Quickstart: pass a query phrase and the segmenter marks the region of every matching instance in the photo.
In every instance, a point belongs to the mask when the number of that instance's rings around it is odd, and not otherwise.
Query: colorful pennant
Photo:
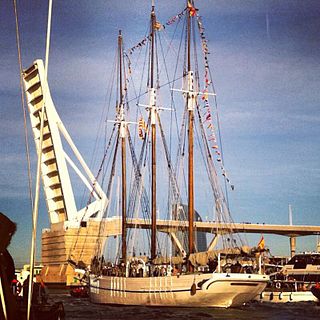
[[[171,18],[164,24],[162,24],[158,21],[157,20],[154,24],[154,29],[160,31],[165,29],[165,27],[171,25],[177,21],[179,21],[184,15],[186,11],[186,9],[183,10],[183,11]],[[135,50],[140,48],[145,45],[146,45],[147,41],[150,41],[151,39],[151,35],[148,35],[142,40],[134,46],[128,50],[128,53],[131,55]],[[192,8],[195,10],[198,10],[196,9]]]
[[[131,55],[136,49],[140,48],[146,44],[148,40],[149,42],[151,39],[151,35],[149,35],[147,36],[141,41],[134,46],[128,50],[128,53]]]
[[[168,26],[171,25],[182,18],[185,13],[186,9],[184,9],[184,10],[170,19],[166,22],[167,27]]]
[[[141,116],[138,122],[138,134],[139,138],[143,140],[146,132],[147,132],[147,125],[143,118]]]
[[[195,16],[198,9],[195,8],[189,0],[188,3],[187,7],[189,11],[189,15],[191,16]]]
[[[204,60],[204,67],[205,65],[204,74],[204,88],[203,93],[201,98],[204,104],[203,109],[204,107],[203,118],[203,123],[206,124],[208,139],[214,152],[216,157],[216,161],[220,163],[220,167],[222,176],[224,176],[226,183],[230,184],[231,190],[234,190],[234,185],[232,185],[225,169],[223,163],[216,136],[215,132],[215,128],[212,122],[211,108],[209,102],[209,87],[211,83],[209,69],[209,62],[208,55],[210,54],[208,46],[208,42],[205,35],[205,28],[203,27],[202,18],[197,13],[197,9],[194,9],[190,2],[188,2],[188,8],[191,16],[196,16],[199,31],[201,40],[201,44]]]

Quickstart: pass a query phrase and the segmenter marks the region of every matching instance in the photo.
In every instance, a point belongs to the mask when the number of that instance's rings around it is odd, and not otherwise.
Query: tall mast
[[[193,73],[191,70],[190,42],[191,34],[191,13],[190,8],[188,0],[187,2],[189,11],[187,15],[187,57],[188,79],[188,93],[187,97],[188,115],[188,220],[189,224],[188,243],[189,254],[194,253],[194,230],[193,226],[194,222],[194,134],[193,130],[194,116],[194,103],[193,84]],[[194,268],[190,262],[188,265],[188,271],[192,272]]]
[[[120,116],[120,126],[121,148],[121,152],[122,174],[122,202],[121,200],[122,206],[122,261],[126,264],[126,254],[127,250],[126,239],[127,232],[126,227],[126,123],[124,117],[123,95],[122,82],[122,39],[121,30],[119,30],[118,43],[118,48],[119,70],[119,92],[120,98],[119,96]]]
[[[156,19],[154,9],[154,5],[153,3],[151,14],[151,43],[150,80],[150,102],[151,124],[151,131],[152,157],[152,179],[151,192],[152,196],[151,200],[152,204],[151,215],[151,261],[156,257],[156,107],[155,103],[156,99],[156,91],[154,87],[154,38],[155,34],[154,30]]]

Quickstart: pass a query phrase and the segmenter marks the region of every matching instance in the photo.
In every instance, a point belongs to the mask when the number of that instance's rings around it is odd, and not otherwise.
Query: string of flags
[[[178,14],[169,19],[169,20],[164,24],[168,26],[171,25],[177,21],[179,21],[184,15],[186,11],[186,8]]]
[[[211,112],[211,108],[209,102],[209,87],[211,84],[209,73],[209,62],[208,56],[210,53],[208,46],[208,42],[205,35],[205,29],[203,26],[201,15],[198,15],[198,9],[195,8],[189,0],[187,6],[183,11],[170,18],[164,25],[157,21],[155,22],[154,27],[157,30],[162,30],[180,20],[186,13],[188,10],[190,17],[196,17],[201,40],[201,44],[204,60],[204,87],[203,94],[201,98],[204,104],[203,123],[207,130],[207,136],[216,157],[216,161],[220,163],[220,167],[222,175],[230,186],[233,191],[235,186],[231,183],[223,164],[221,156],[221,152],[218,145],[214,126],[212,122],[213,118]],[[128,61],[128,73],[131,74],[131,62],[129,56],[133,54],[135,50],[144,47],[151,39],[151,33],[145,37],[138,43],[127,51],[129,55],[125,54]],[[144,139],[145,134],[147,131],[147,124],[141,116],[138,122],[138,135],[140,139]],[[129,82],[128,77],[125,82]]]
[[[158,21],[155,22],[154,27],[157,30],[163,30],[167,27],[165,26],[169,26],[180,20],[184,15],[186,11],[186,8],[178,14],[171,18],[164,24],[162,24]],[[150,34],[144,38],[138,43],[134,46],[129,49],[128,52],[131,55],[135,50],[140,48],[146,45],[148,41],[151,41],[151,36]]]
[[[130,75],[131,77],[132,72],[131,65],[131,61],[128,55],[124,51],[124,56],[127,61],[127,63],[128,73],[126,74],[125,83],[124,91],[127,92],[128,88],[129,80]]]
[[[149,35],[147,36],[141,41],[134,46],[128,50],[128,53],[131,55],[136,49],[140,48],[146,44],[148,40],[149,42],[151,39],[151,35]]]
[[[127,59],[128,73],[130,76],[132,74],[131,63],[131,61],[128,55],[124,52],[124,57]]]
[[[208,42],[205,35],[205,29],[203,25],[201,16],[197,14],[197,9],[193,10],[189,9],[192,14],[196,16],[198,28],[199,30],[203,55],[204,59],[204,87],[203,94],[201,98],[204,104],[203,121],[204,126],[207,128],[207,135],[212,149],[213,149],[216,156],[216,161],[220,163],[220,167],[222,175],[230,186],[233,191],[235,186],[231,183],[223,164],[221,156],[221,152],[218,145],[214,126],[212,121],[213,119],[211,112],[211,108],[209,102],[209,97],[208,93],[211,82],[209,75],[209,62],[208,55],[210,54],[208,46]],[[188,5],[189,8],[189,2]]]
[[[129,76],[131,73],[131,63],[129,55],[133,55],[134,51],[146,45],[148,41],[151,41],[151,34],[149,34],[149,35],[145,37],[138,43],[136,45],[132,47],[128,50],[128,54],[125,54],[126,58],[127,58],[128,64]],[[164,24],[162,24],[158,21],[155,22],[154,27],[157,30],[163,30],[168,26],[169,26],[180,20],[184,15],[187,9],[186,7],[185,9],[171,18]],[[139,138],[143,140],[145,135],[148,131],[146,123],[142,117],[140,117],[138,121],[138,134]],[[127,78],[125,83],[129,82],[129,79]]]

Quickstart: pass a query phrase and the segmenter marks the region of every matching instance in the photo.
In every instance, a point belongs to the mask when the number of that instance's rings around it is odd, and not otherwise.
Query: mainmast
[[[194,253],[194,192],[194,128],[193,130],[194,122],[194,105],[195,99],[193,83],[193,71],[191,71],[190,41],[191,37],[191,10],[193,9],[190,5],[189,1],[187,1],[188,8],[189,13],[187,16],[187,61],[188,93],[187,97],[188,117],[188,220],[189,224],[188,243],[189,254]],[[194,268],[190,262],[188,262],[188,271],[192,272]]]
[[[154,50],[155,40],[154,42],[155,34],[154,30],[156,21],[154,9],[154,3],[152,4],[151,19],[151,45],[150,68],[150,89],[149,94],[150,102],[151,128],[152,161],[152,165],[151,172],[152,170],[151,195],[151,200],[152,204],[151,213],[151,261],[156,257],[156,111],[156,90],[154,87]]]
[[[121,30],[119,30],[118,43],[118,48],[119,70],[119,115],[120,127],[121,149],[121,153],[122,175],[122,202],[121,200],[122,206],[122,260],[126,265],[126,254],[127,250],[126,239],[127,232],[126,227],[126,124],[124,116],[123,94],[122,81],[122,56],[123,58],[122,37]]]

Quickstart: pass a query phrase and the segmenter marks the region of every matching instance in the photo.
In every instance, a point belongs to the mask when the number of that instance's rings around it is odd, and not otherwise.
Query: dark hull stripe
[[[162,290],[136,290],[118,289],[114,289],[97,286],[90,284],[90,288],[93,288],[101,290],[117,292],[130,293],[157,293],[186,292],[191,292],[191,286],[190,289],[182,289]],[[247,282],[243,281],[245,282],[231,282],[230,285],[233,286],[258,286],[259,282],[260,284],[262,282],[257,281],[253,283],[251,282]],[[219,282],[227,282],[224,280],[218,280],[208,284],[207,289],[213,284]],[[202,289],[197,287],[196,291],[201,291]]]
[[[239,280],[235,280],[238,282],[231,282],[230,285],[236,286],[234,285],[241,286],[257,286],[262,282],[260,281],[255,281],[247,282],[247,280],[242,280],[244,281]],[[209,283],[206,289],[208,289],[211,285],[216,283],[219,282],[226,282],[226,280],[216,280],[218,281],[214,281],[210,283]]]
[[[229,285],[234,286],[258,286],[258,284],[256,283],[232,283]]]
[[[164,290],[128,290],[114,289],[101,287],[90,285],[90,288],[93,288],[101,290],[117,292],[130,293],[162,293],[181,292],[191,292],[191,288],[189,289],[182,289]],[[197,291],[202,290],[199,288],[197,288]]]

